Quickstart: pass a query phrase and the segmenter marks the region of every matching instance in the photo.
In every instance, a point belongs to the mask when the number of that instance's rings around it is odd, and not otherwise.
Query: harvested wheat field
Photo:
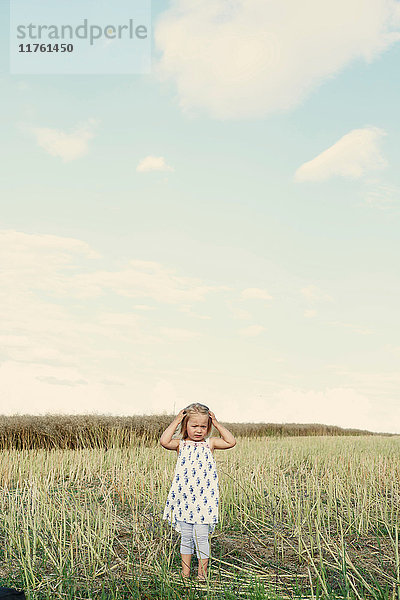
[[[400,599],[399,519],[400,515],[400,436],[368,435],[261,437],[239,436],[236,430],[237,444],[231,451],[215,451],[220,483],[220,521],[211,539],[211,555],[208,582],[183,581],[180,576],[179,536],[161,516],[174,471],[176,454],[161,447],[158,441],[131,437],[128,443],[120,444],[120,437],[108,437],[107,447],[48,448],[3,448],[0,453],[0,536],[0,585],[23,587],[28,599],[164,599],[197,598],[218,599],[311,598]]]

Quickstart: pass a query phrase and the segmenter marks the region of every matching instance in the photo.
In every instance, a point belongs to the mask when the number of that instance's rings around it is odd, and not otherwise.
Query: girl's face
[[[196,414],[198,415],[191,415],[188,420],[187,425],[187,431],[189,439],[195,441],[203,441],[207,430],[208,422],[208,415]]]

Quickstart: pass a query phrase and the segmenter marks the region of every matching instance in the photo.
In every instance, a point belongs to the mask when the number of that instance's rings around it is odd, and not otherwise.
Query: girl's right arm
[[[172,422],[166,429],[163,433],[160,439],[160,444],[165,448],[171,450],[178,450],[180,440],[176,439],[172,440],[172,437],[177,427],[181,422],[185,416],[185,412],[183,408]]]

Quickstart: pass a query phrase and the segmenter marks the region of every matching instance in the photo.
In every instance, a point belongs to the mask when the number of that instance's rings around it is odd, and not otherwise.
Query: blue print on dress
[[[189,523],[205,523],[209,524],[218,522],[218,478],[216,470],[216,463],[207,442],[192,444],[181,442],[174,477],[166,503],[163,518],[167,518],[171,524],[176,526],[177,519]]]

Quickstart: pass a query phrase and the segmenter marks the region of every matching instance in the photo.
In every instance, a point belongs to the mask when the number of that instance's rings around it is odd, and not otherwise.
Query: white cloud
[[[226,301],[226,305],[233,319],[242,320],[248,320],[252,318],[252,316],[250,312],[241,308],[241,306],[237,307],[237,302],[235,302],[228,298]]]
[[[339,321],[328,321],[328,324],[337,327],[344,327],[348,328],[357,333],[364,335],[368,335],[373,333],[373,331],[367,328],[356,325],[351,323],[347,323]]]
[[[295,181],[320,181],[328,179],[333,176],[342,176],[352,178],[359,178],[373,170],[384,168],[387,164],[380,152],[378,145],[381,138],[387,133],[383,130],[373,126],[353,130],[341,137],[337,142],[310,161],[306,162],[297,169],[295,176]]]
[[[83,297],[98,296],[108,292],[131,298],[150,298],[159,303],[182,304],[189,302],[202,301],[208,292],[220,289],[219,286],[206,286],[198,279],[176,275],[174,270],[152,261],[130,260],[127,265],[113,271],[99,271],[76,275],[70,282],[71,289],[76,288],[75,293]]]
[[[177,275],[157,262],[136,260],[99,272],[98,267],[103,258],[82,240],[43,234],[30,234],[14,231],[0,231],[0,254],[2,258],[0,277],[0,312],[3,322],[0,340],[1,350],[0,375],[2,383],[2,411],[15,412],[112,412],[123,414],[145,411],[154,404],[153,393],[154,377],[164,356],[164,347],[169,354],[172,344],[198,338],[201,334],[187,329],[168,327],[168,314],[182,305],[189,309],[191,302],[201,301],[213,287],[203,285],[199,280]],[[157,306],[169,304],[164,327],[161,331],[156,321],[143,312],[129,311],[127,298],[143,295],[157,302]],[[105,294],[99,303],[98,294]]]
[[[42,381],[54,385],[69,386],[86,385],[89,383],[85,379],[79,378],[81,379],[63,379],[52,376],[38,376],[35,378],[39,381]]]
[[[312,284],[304,287],[300,290],[301,293],[307,301],[311,303],[315,303],[327,301],[333,301],[332,297],[331,297],[317,286]]]
[[[26,292],[33,298],[33,290],[44,290],[51,295],[62,295],[68,292],[71,286],[71,281],[79,269],[78,266],[82,261],[99,259],[100,255],[96,252],[86,243],[75,238],[61,237],[48,234],[29,234],[12,230],[1,230],[0,235],[0,253],[2,260],[2,268],[0,272],[0,296],[9,297],[13,294],[17,305],[19,292]]]
[[[255,337],[261,334],[265,329],[263,326],[259,325],[250,325],[250,326],[243,328],[239,330],[239,334],[246,337]]]
[[[177,328],[162,327],[160,330],[160,333],[169,339],[176,342],[185,341],[195,338],[201,337],[201,333],[185,329]]]
[[[150,298],[158,303],[168,303],[190,307],[190,303],[204,300],[208,292],[227,289],[223,286],[206,286],[198,279],[177,275],[174,270],[154,261],[132,260],[113,269],[107,270],[96,269],[99,263],[89,267],[84,263],[88,260],[98,259],[102,257],[81,240],[45,234],[41,235],[24,233],[10,230],[2,230],[0,234],[0,252],[4,266],[0,274],[1,292],[6,293],[7,289],[40,290],[51,296],[72,297],[83,299],[99,296],[111,292],[122,297],[137,298]]]
[[[175,82],[180,106],[187,113],[200,109],[219,119],[234,118],[261,117],[269,113],[286,111],[296,106],[325,79],[331,78],[352,62],[360,58],[370,62],[399,39],[400,9],[396,0],[371,0],[362,3],[358,0],[339,0],[330,3],[313,0],[303,3],[296,0],[281,0],[277,3],[258,0],[214,1],[173,0],[169,8],[162,13],[155,25],[155,42],[162,56],[153,70],[161,80]]]
[[[197,313],[192,310],[190,306],[183,305],[179,307],[180,311],[194,318],[204,320],[209,320],[212,318],[208,315],[202,315]]]
[[[54,269],[55,267],[63,265],[65,267],[73,261],[75,256],[81,256],[92,259],[100,257],[100,254],[91,249],[87,243],[75,238],[63,237],[57,236],[50,234],[32,234],[21,232],[14,230],[0,230],[0,248],[2,260],[6,266],[14,265],[20,269],[24,269],[25,277],[27,274],[27,270],[34,268],[38,261],[41,263],[41,268],[47,264],[49,269]],[[35,277],[40,273],[36,272]]]
[[[242,290],[241,294],[242,298],[247,299],[258,299],[267,300],[272,299],[272,296],[266,291],[268,290],[257,288],[247,288],[243,290]]]
[[[149,311],[150,310],[155,310],[155,307],[146,305],[133,305],[133,308],[137,310]]]
[[[249,311],[242,309],[237,308],[230,304],[229,309],[233,318],[239,320],[249,320],[252,318],[252,314]]]
[[[88,143],[94,136],[94,130],[97,123],[94,119],[89,119],[86,123],[77,126],[74,131],[68,133],[62,130],[43,127],[31,127],[25,128],[27,131],[33,133],[36,138],[37,144],[52,156],[60,157],[65,162],[71,161],[86,155],[89,148]]]
[[[164,157],[147,156],[140,161],[136,169],[137,172],[162,171],[173,171],[173,168],[165,163]]]
[[[150,348],[168,336],[179,341],[198,334],[191,332],[166,328],[162,337],[156,327],[148,329],[150,321],[145,313],[137,314],[126,308],[115,309],[124,298],[139,297],[151,298],[159,305],[167,304],[188,309],[191,302],[202,301],[209,292],[219,288],[204,285],[199,280],[177,275],[173,271],[156,262],[136,260],[129,261],[128,267],[119,265],[107,271],[98,271],[99,261],[102,257],[81,240],[44,234],[29,234],[8,230],[0,232],[0,254],[2,258],[2,268],[0,272],[0,313],[3,318],[1,337],[2,357],[17,362],[62,366],[85,370],[98,369],[100,363],[117,361],[122,347],[127,360],[134,360],[136,364],[148,366],[152,360]],[[99,304],[97,297],[101,295],[105,296]],[[59,377],[49,372],[45,377]],[[83,378],[76,376],[73,381]],[[67,380],[63,375],[60,380]]]

